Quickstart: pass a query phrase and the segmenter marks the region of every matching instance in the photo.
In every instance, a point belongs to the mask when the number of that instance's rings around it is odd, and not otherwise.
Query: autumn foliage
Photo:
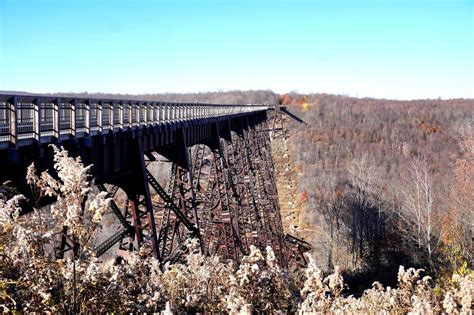
[[[338,264],[347,273],[372,273],[388,269],[395,271],[399,264],[411,263],[425,268],[434,274],[453,272],[465,262],[469,267],[473,265],[472,221],[474,206],[472,141],[473,101],[464,99],[403,101],[363,99],[323,94],[305,95],[291,93],[281,96],[280,103],[305,123],[300,123],[288,115],[282,115],[288,130],[288,139],[283,142],[275,141],[275,145],[287,146],[285,165],[276,164],[277,172],[284,174],[279,188],[285,192],[281,205],[283,213],[293,213],[284,223],[297,227],[296,234],[313,243],[319,265],[330,271]],[[299,204],[286,200],[286,196],[295,196]],[[280,160],[277,154],[275,160]]]

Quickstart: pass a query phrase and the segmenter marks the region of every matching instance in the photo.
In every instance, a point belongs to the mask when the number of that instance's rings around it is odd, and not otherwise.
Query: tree
[[[470,128],[464,128],[461,144],[464,156],[456,160],[454,171],[453,182],[449,196],[449,208],[446,214],[443,218],[443,222],[446,230],[444,241],[450,248],[450,254],[455,255],[451,261],[456,269],[462,263],[462,259],[469,261],[472,265],[474,262],[474,246],[473,242],[474,228],[474,136]]]
[[[442,229],[439,210],[441,209],[440,201],[437,197],[433,187],[433,182],[428,170],[426,162],[421,161],[417,161],[412,163],[411,167],[408,171],[407,180],[400,186],[402,201],[402,205],[398,214],[404,224],[405,236],[413,241],[417,243],[418,248],[423,250],[426,254],[427,261],[431,269],[435,271],[434,256],[440,243],[442,234]]]

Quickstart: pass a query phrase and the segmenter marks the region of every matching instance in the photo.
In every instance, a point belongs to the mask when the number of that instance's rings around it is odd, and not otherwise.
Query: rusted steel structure
[[[51,169],[52,153],[48,147],[51,143],[64,146],[72,156],[80,156],[86,165],[93,164],[92,172],[98,189],[107,192],[112,199],[120,188],[125,192],[127,199],[124,206],[119,207],[115,201],[111,203],[111,209],[121,226],[96,247],[96,253],[99,257],[120,243],[120,249],[137,250],[145,243],[150,244],[155,257],[164,263],[178,261],[185,250],[184,241],[189,238],[198,238],[204,253],[238,261],[248,252],[250,244],[261,248],[272,247],[284,266],[300,259],[309,244],[283,233],[266,115],[276,107],[267,105],[228,105],[180,103],[108,99],[92,99],[38,96],[0,95],[0,181],[12,180],[20,191],[28,195],[25,179],[26,166],[33,162],[42,169]],[[159,180],[149,166],[164,160],[171,164],[168,181]],[[58,249],[59,256],[74,246],[64,236]]]

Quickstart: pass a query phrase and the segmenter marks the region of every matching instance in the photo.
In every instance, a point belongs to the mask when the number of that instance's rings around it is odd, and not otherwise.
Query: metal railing
[[[171,103],[151,101],[96,99],[37,96],[0,95],[0,144],[10,143],[16,144],[22,140],[36,140],[40,141],[45,138],[82,137],[98,134],[165,124],[170,124],[195,120],[267,110],[274,107],[267,105],[228,105],[193,103]]]

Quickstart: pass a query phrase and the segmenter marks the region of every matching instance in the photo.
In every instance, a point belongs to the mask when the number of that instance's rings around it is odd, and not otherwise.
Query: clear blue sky
[[[301,92],[320,92],[402,99],[474,97],[474,0],[369,0],[363,1],[305,0],[205,0],[171,1],[133,0],[0,0],[0,90],[19,90],[35,92],[101,92],[134,93],[210,91],[236,89],[270,89],[282,93],[294,90]]]

